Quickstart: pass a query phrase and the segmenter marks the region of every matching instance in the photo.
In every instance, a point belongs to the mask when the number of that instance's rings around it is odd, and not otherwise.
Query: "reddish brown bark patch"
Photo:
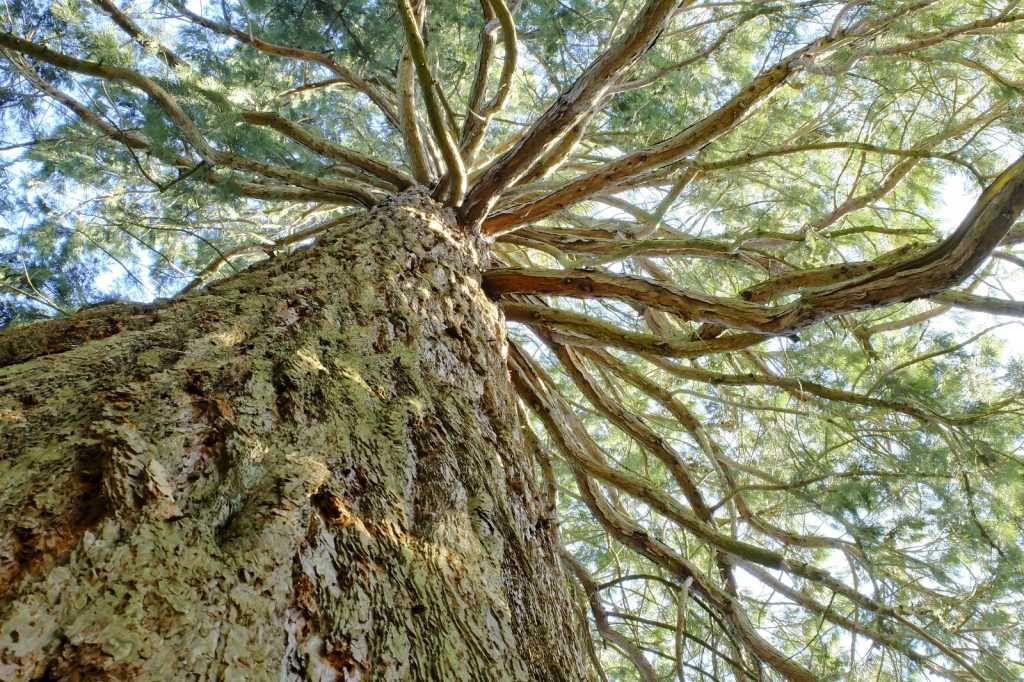
[[[0,547],[7,560],[0,564],[0,599],[5,598],[23,576],[38,574],[61,562],[80,541],[86,531],[97,526],[109,511],[109,504],[102,492],[102,464],[97,453],[90,453],[82,458],[77,478],[67,488],[66,504],[59,510],[39,510],[32,501],[31,495],[42,490],[30,492],[29,502],[22,513],[22,524],[16,527]]]

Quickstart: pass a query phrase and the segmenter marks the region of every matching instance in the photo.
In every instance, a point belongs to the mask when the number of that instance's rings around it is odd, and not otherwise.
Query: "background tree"
[[[1016,679],[1023,671],[1021,368],[996,332],[1005,322],[959,310],[1019,318],[1024,164],[1020,150],[1024,12],[1012,1],[601,2],[359,3],[8,1],[3,6],[4,231],[0,261],[5,332],[1,337],[0,676],[14,680],[99,675],[136,679],[166,676],[329,679],[898,679]],[[971,187],[973,207],[950,222],[942,199],[961,184]],[[152,304],[101,303],[108,296],[154,300]]]

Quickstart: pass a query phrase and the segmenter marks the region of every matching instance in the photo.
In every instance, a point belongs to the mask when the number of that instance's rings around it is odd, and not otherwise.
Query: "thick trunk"
[[[513,394],[504,365],[504,324],[479,287],[479,254],[445,213],[420,192],[410,190],[293,256],[273,260],[182,299],[151,306],[118,306],[0,336],[0,454],[0,680],[108,677],[116,679],[576,680],[584,678],[578,640],[552,537],[518,433]]]

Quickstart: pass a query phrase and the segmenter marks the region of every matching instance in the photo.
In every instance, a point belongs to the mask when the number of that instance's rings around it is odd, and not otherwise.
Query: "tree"
[[[1013,679],[1022,673],[1021,369],[983,317],[954,317],[956,309],[1017,318],[1024,174],[1020,145],[1024,15],[1013,1],[829,2],[482,2],[306,3],[73,0],[42,4],[8,2],[1,38],[7,224],[1,256],[5,331],[0,336],[0,670],[4,679],[737,679]],[[958,228],[943,231],[942,196],[960,183],[977,186]]]

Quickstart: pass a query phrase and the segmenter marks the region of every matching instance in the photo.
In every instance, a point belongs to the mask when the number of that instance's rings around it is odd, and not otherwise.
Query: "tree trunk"
[[[271,260],[185,297],[148,306],[115,305],[5,333],[0,341],[0,521],[0,679],[584,680],[579,640],[552,534],[518,430],[514,395],[506,372],[503,319],[478,286],[482,245],[464,236],[449,213],[412,189],[336,230],[308,249]]]

